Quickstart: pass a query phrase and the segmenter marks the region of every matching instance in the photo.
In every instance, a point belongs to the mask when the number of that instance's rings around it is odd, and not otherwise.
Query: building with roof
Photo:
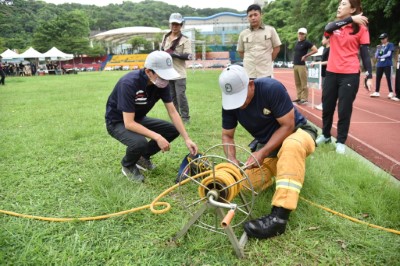
[[[185,31],[192,29],[199,31],[203,35],[221,35],[222,45],[225,45],[226,41],[226,36],[230,34],[239,34],[240,32],[248,27],[247,14],[240,14],[229,12],[223,12],[207,17],[184,17],[185,21]]]

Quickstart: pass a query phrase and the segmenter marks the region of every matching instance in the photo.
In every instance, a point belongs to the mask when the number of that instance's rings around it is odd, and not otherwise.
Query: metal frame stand
[[[205,202],[200,208],[197,212],[195,212],[191,218],[181,230],[177,233],[173,239],[175,241],[186,234],[192,225],[194,225],[200,216],[209,208],[215,208],[218,216],[223,219],[225,215],[223,208],[214,206],[208,202]],[[238,258],[244,258],[244,247],[247,242],[248,238],[246,232],[244,232],[239,241],[232,228],[229,224],[224,229],[225,234],[227,235],[231,243]]]

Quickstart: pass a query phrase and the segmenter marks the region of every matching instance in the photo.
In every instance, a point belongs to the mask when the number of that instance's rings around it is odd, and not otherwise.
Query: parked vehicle
[[[215,64],[214,64],[208,67],[209,68],[222,68],[226,67],[222,64],[217,63]]]
[[[188,65],[187,69],[188,68],[203,68],[203,65],[199,63],[196,63]]]

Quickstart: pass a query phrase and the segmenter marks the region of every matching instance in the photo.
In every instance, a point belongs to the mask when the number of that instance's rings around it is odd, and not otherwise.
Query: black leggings
[[[377,67],[376,70],[376,92],[379,92],[380,90],[380,83],[384,72],[387,82],[389,90],[389,92],[393,92],[392,88],[391,77],[391,66],[387,66],[385,67]]]
[[[338,103],[338,116],[339,118],[337,126],[337,142],[344,144],[347,139],[353,107],[353,103],[356,97],[358,91],[359,85],[360,74],[340,74],[327,71],[324,83],[324,87],[322,92],[323,106],[323,111],[322,115],[323,121],[323,134],[326,138],[331,137],[331,132],[334,114],[336,107],[336,103]]]

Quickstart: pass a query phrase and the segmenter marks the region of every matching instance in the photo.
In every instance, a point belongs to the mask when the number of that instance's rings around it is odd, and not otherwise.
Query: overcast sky
[[[254,3],[254,0],[212,0],[214,1],[208,0],[209,1],[203,0],[158,0],[169,4],[174,5],[181,7],[182,6],[187,5],[194,8],[216,8],[223,7],[235,9],[241,11],[246,10],[248,6]],[[89,4],[101,6],[107,5],[112,3],[115,4],[120,4],[124,1],[140,2],[142,0],[44,0],[45,2],[50,3],[58,4],[65,3],[72,3]]]

